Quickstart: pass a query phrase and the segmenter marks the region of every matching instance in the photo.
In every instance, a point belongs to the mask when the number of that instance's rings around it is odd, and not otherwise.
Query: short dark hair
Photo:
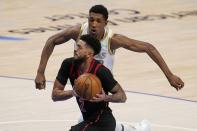
[[[89,11],[89,13],[94,12],[94,13],[98,13],[103,15],[106,21],[108,18],[108,11],[106,7],[102,5],[94,5],[94,7],[93,5]]]
[[[96,55],[100,52],[101,48],[101,46],[100,41],[96,38],[88,34],[84,35],[83,34],[80,38],[80,40],[82,40],[86,42],[86,44],[90,46],[94,51],[94,55]]]

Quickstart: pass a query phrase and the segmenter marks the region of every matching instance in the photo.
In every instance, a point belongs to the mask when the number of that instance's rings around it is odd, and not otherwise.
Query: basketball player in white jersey
[[[43,49],[40,62],[35,80],[36,88],[39,89],[44,89],[45,87],[45,76],[44,74],[47,63],[49,58],[52,53],[55,46],[61,44],[65,43],[71,39],[77,41],[80,36],[84,34],[90,34],[100,40],[102,48],[100,54],[95,57],[96,59],[101,61],[105,66],[111,70],[112,70],[113,66],[114,57],[116,49],[121,48],[121,47],[131,51],[143,53],[147,53],[150,57],[160,68],[161,69],[168,80],[171,86],[173,86],[177,91],[184,87],[184,82],[177,76],[173,74],[170,70],[162,57],[158,51],[152,44],[145,42],[132,39],[129,38],[120,34],[113,34],[111,30],[107,27],[108,17],[108,12],[106,8],[102,5],[94,5],[89,11],[88,23],[83,24],[79,25],[73,26],[65,30],[50,37],[47,41]]]
[[[110,41],[113,35],[111,28],[110,30],[106,25],[104,29],[104,34],[102,38],[100,39],[101,45],[101,50],[99,54],[95,56],[95,59],[100,61],[103,64],[109,69],[112,71],[113,67],[114,59],[115,50],[111,50],[110,47]],[[79,36],[86,34],[90,33],[89,32],[89,27],[88,23],[85,23],[81,25]],[[76,42],[75,44],[75,51],[76,49]]]

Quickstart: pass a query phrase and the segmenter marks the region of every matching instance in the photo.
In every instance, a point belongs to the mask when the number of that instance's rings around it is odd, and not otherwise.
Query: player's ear
[[[89,53],[90,56],[94,56],[94,51],[92,49]]]
[[[91,48],[89,48],[89,50],[88,54],[94,56],[94,50]]]

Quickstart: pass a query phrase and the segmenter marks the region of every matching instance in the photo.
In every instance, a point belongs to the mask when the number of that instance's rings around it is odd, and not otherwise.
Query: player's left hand
[[[177,76],[173,74],[174,75],[171,75],[168,79],[168,80],[171,85],[172,86],[178,91],[184,87],[184,82],[181,80],[182,79]]]
[[[90,100],[88,101],[94,102],[98,102],[105,101],[107,97],[107,96],[102,88],[102,93],[100,94],[96,94],[96,97],[94,97]]]

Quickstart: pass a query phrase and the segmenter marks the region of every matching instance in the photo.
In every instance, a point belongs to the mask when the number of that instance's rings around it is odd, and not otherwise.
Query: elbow
[[[127,99],[126,95],[124,95],[124,97],[122,99],[122,103],[125,103]]]
[[[57,101],[57,98],[54,96],[51,97],[54,103],[55,102]]]
[[[125,92],[123,95],[122,93],[122,96],[119,101],[121,103],[125,103],[127,99]]]
[[[51,100],[52,99],[54,103],[55,101],[56,103],[57,99],[55,96],[51,96]]]
[[[48,38],[47,43],[53,46],[55,46],[56,45],[55,38],[56,37],[52,36]]]
[[[150,52],[156,49],[152,44],[148,43],[147,42],[145,47],[147,48],[145,48],[146,52]]]
[[[57,96],[56,96],[54,91],[53,90],[51,97],[51,98],[54,102],[58,101],[58,100]]]

